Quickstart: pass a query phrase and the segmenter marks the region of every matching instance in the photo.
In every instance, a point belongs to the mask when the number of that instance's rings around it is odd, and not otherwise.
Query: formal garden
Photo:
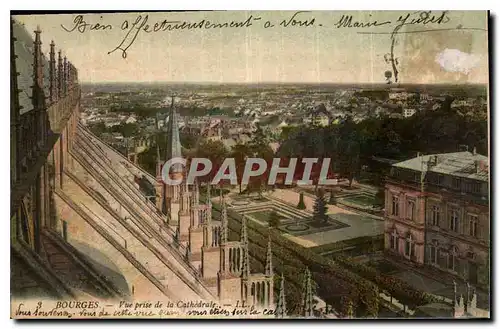
[[[319,200],[318,209],[314,212],[309,212],[300,204],[304,202],[299,200],[299,204],[295,207],[275,199],[267,197],[262,197],[250,198],[246,196],[237,195],[229,198],[228,203],[231,208],[241,214],[247,215],[249,219],[265,227],[273,227],[284,233],[294,236],[301,236],[348,227],[349,225],[340,221],[335,219],[332,215],[327,215],[326,200],[324,199]]]

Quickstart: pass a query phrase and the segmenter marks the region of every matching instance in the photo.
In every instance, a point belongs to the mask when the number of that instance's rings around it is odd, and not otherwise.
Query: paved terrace
[[[283,235],[293,241],[305,247],[313,247],[321,245],[350,239],[362,236],[376,236],[382,234],[384,229],[384,225],[383,221],[376,220],[368,216],[364,216],[339,207],[334,205],[328,205],[328,214],[334,219],[349,226],[332,230],[326,230],[322,232],[299,236],[294,236],[287,234]],[[269,194],[270,198],[286,203],[292,207],[296,207],[299,201],[300,194],[292,190],[285,190],[277,189]],[[306,210],[310,212],[312,217],[314,199],[307,195],[304,195],[304,202],[306,206]]]

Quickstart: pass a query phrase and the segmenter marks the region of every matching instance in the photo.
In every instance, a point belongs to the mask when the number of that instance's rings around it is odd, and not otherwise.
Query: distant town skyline
[[[398,18],[410,15],[421,17],[419,13],[387,11],[342,12],[330,11],[296,13],[291,11],[269,12],[245,11],[190,12],[97,14],[65,15],[22,15],[14,17],[24,25],[31,35],[38,25],[42,31],[42,49],[47,55],[51,39],[68,56],[79,71],[79,77],[82,82],[104,83],[108,82],[221,83],[319,83],[346,84],[367,83],[383,84],[386,80],[385,71],[395,72],[391,62],[391,34],[397,26]],[[397,68],[399,82],[403,84],[488,83],[487,13],[483,11],[446,11],[446,23],[435,20],[430,23],[406,25],[396,31],[393,55]],[[169,31],[160,30],[166,27],[165,21],[178,25],[185,21],[184,27],[201,22],[208,27]],[[231,21],[242,24],[252,22],[250,27],[213,28],[207,24],[230,24]],[[285,26],[292,18],[305,23],[315,21],[308,26]],[[132,28],[134,21],[144,27],[139,33]],[[439,19],[442,11],[435,11],[430,14]],[[351,17],[351,27],[347,27],[346,20]],[[275,25],[265,29],[266,22]],[[360,24],[374,24],[360,28]],[[125,48],[126,58],[121,57]]]

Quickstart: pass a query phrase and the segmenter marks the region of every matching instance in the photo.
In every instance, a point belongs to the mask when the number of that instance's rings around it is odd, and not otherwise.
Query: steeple
[[[271,235],[269,234],[267,250],[266,264],[265,271],[265,275],[268,277],[272,277],[273,275],[272,258],[271,239]]]
[[[158,141],[157,140],[156,147],[156,175],[157,181],[160,180],[162,180],[162,172],[161,174],[162,168],[162,164],[160,154],[160,149]]]
[[[42,61],[41,40],[40,36],[41,32],[38,26],[36,31],[35,29],[34,52],[33,75],[32,98],[32,102],[34,110],[40,110],[44,109],[45,105],[45,98],[43,90],[43,66]]]
[[[53,40],[50,45],[49,69],[49,79],[50,83],[49,90],[49,99],[51,104],[55,102],[57,99],[57,74],[56,69],[55,48],[55,44]]]
[[[200,224],[200,220],[203,220],[200,215],[201,213],[199,206],[199,190],[198,181],[196,180],[195,179],[193,188],[191,193],[190,204],[190,226],[194,228],[197,228]]]
[[[245,215],[243,215],[241,225],[242,223],[240,238],[241,243],[246,244],[248,244],[248,240],[247,225],[247,216]]]
[[[191,206],[195,208],[199,205],[199,187],[198,182],[199,181],[195,180],[192,192],[192,195]]]
[[[179,215],[188,215],[189,213],[189,209],[190,201],[188,188],[186,179],[183,179],[180,185],[179,194],[180,205],[179,210]]]
[[[64,56],[63,61],[63,73],[62,71],[63,79],[63,95],[66,96],[67,96],[68,92],[68,88],[67,83],[68,85],[67,79],[67,75],[68,65],[67,58],[68,57]]]
[[[303,295],[302,308],[303,314],[301,314],[305,317],[314,317],[314,313],[313,311],[314,307],[313,300],[312,283],[311,278],[311,274],[308,268],[306,268],[304,281],[303,286]]]
[[[207,224],[211,223],[212,217],[212,211],[211,192],[211,186],[210,181],[207,185],[207,207],[205,216],[205,223]]]
[[[46,143],[46,136],[45,109],[46,106],[45,101],[42,58],[40,30],[38,26],[35,31],[34,50],[33,74],[32,97],[33,110],[35,111],[36,123],[34,127],[34,135],[37,142],[36,143],[37,147],[40,148]]]
[[[227,210],[225,201],[225,197],[222,194],[222,189],[221,192],[221,199],[222,197],[221,206],[221,244],[226,244],[228,240],[228,227]]]
[[[11,41],[11,89],[10,87],[11,93],[10,109],[11,115],[10,122],[11,128],[10,132],[11,136],[11,184],[13,184],[17,181],[19,173],[19,153],[20,149],[18,145],[20,137],[20,113],[21,107],[19,103],[19,99],[18,78],[19,74],[16,67],[15,43],[16,39],[14,36],[14,21],[11,17],[11,29],[10,33]]]
[[[284,285],[284,276],[282,272],[281,276],[279,293],[277,302],[275,316],[278,318],[282,318],[286,317],[287,314],[286,309],[285,290]]]
[[[178,116],[175,109],[174,104],[174,98],[172,95],[172,100],[169,115],[169,120],[167,126],[167,138],[166,161],[174,158],[178,158],[182,157],[181,148],[180,138],[179,133],[179,127]],[[171,168],[171,172],[176,173],[182,172],[182,166],[179,164],[174,164]]]
[[[246,222],[246,216],[244,215],[242,219],[241,240],[243,250],[242,273],[242,279],[248,279],[250,275],[250,262],[248,246],[248,238]]]
[[[58,99],[60,99],[64,97],[64,78],[63,80],[64,74],[64,70],[61,51],[60,49],[58,52],[58,66],[57,73],[58,73],[57,77],[58,81],[57,85],[58,95]]]
[[[68,94],[69,92],[72,88],[71,72],[72,68],[72,63],[69,61],[68,60],[67,67],[66,76],[67,86],[67,90]]]

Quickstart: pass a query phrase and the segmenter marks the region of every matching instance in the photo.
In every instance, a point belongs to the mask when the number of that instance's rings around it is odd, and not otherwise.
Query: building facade
[[[393,165],[386,184],[385,217],[385,249],[390,253],[400,256],[417,265],[430,267],[480,286],[489,286],[489,280],[490,221],[489,208],[489,175],[488,158],[473,151],[419,156]]]

